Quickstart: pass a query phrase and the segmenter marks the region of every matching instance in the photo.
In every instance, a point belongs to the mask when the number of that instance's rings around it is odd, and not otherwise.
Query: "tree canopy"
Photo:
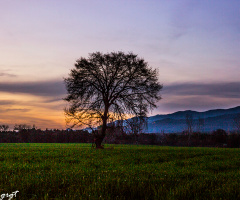
[[[99,52],[91,53],[88,58],[81,58],[76,61],[75,66],[71,71],[68,78],[65,78],[65,83],[68,94],[65,99],[69,104],[67,108],[65,108],[66,121],[73,126],[87,126],[91,128],[101,124],[101,129],[95,136],[95,141],[97,148],[100,148],[103,140],[105,136],[108,123],[114,120],[122,120],[130,116],[147,116],[148,111],[156,107],[156,102],[162,98],[159,93],[163,86],[158,81],[158,73],[156,69],[152,69],[143,59],[132,53],[125,54],[124,52],[115,52],[103,54]]]

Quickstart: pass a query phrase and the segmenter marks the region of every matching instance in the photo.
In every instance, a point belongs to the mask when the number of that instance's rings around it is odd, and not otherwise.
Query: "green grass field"
[[[108,145],[108,147],[114,146],[114,149],[95,150],[90,148],[91,144],[19,144],[0,144],[0,194],[9,194],[17,190],[20,192],[13,199],[110,199],[232,199],[240,199],[240,149],[200,148],[190,148],[147,146],[119,145]]]

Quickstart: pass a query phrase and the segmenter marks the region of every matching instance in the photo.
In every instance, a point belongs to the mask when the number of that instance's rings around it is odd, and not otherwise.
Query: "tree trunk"
[[[108,111],[108,108],[106,108],[104,114],[103,118],[102,118],[103,120],[102,129],[101,129],[99,134],[97,135],[95,140],[96,148],[97,149],[102,149],[104,148],[102,144],[103,141],[105,137],[107,128]]]
[[[188,146],[190,146],[190,132],[188,132]]]
[[[104,138],[104,137],[101,136],[103,135],[98,135],[98,137],[97,135],[95,139],[96,149],[102,149],[105,147],[102,146],[102,142]]]

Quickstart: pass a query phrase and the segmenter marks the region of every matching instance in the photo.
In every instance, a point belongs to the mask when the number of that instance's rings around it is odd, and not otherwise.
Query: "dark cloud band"
[[[214,97],[229,98],[240,98],[240,82],[231,82],[227,83],[211,83],[207,84],[189,83],[182,83],[169,85],[164,87],[163,90],[163,94],[167,94],[168,95],[170,94],[178,96],[182,96],[199,95],[205,95]]]
[[[0,77],[2,76],[13,77],[17,77],[15,76],[17,75],[8,73],[0,72]]]
[[[0,92],[19,93],[23,93],[35,95],[40,96],[61,96],[66,94],[66,90],[63,81],[47,81],[43,82],[22,82],[8,83],[4,82],[0,83]]]
[[[0,106],[7,105],[11,105],[16,103],[16,101],[8,100],[0,100]]]

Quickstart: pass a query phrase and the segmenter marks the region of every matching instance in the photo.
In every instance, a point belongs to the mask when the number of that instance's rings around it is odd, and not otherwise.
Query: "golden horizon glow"
[[[64,114],[63,109],[64,108],[60,109],[64,102],[43,102],[49,99],[45,98],[27,94],[15,94],[4,92],[0,92],[0,101],[8,103],[8,100],[11,104],[9,105],[1,106],[1,110],[0,117],[1,119],[0,124],[8,123],[11,127],[15,124],[26,124],[31,125],[35,124],[37,127],[45,129],[46,128],[64,128],[66,127]],[[61,107],[59,109],[55,109],[56,105]]]

